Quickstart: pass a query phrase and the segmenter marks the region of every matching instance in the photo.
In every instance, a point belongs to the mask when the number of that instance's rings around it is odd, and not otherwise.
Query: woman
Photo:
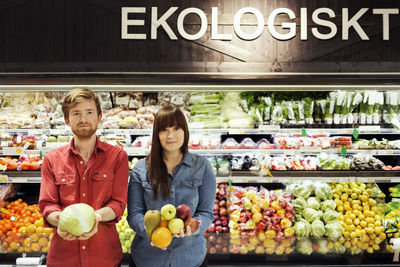
[[[136,233],[131,249],[133,262],[130,266],[171,266],[188,267],[207,266],[203,263],[206,253],[206,245],[203,233],[213,221],[213,209],[216,187],[216,181],[210,164],[206,158],[188,152],[189,131],[184,114],[179,108],[172,106],[167,106],[160,109],[156,115],[153,127],[152,146],[150,154],[144,159],[137,162],[132,172],[128,189],[128,223]],[[169,203],[177,206],[181,204],[185,204],[190,207],[192,216],[201,222],[199,229],[192,234],[189,230],[174,237],[167,249],[163,250],[152,245],[150,238],[145,234],[144,215],[147,210],[160,210],[162,206]]]

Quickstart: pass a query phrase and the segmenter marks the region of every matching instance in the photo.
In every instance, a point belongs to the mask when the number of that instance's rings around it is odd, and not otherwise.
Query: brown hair
[[[100,101],[98,95],[90,90],[85,88],[75,88],[70,91],[66,96],[62,104],[62,109],[64,116],[64,118],[69,119],[69,110],[77,104],[86,100],[90,100],[91,99],[95,101],[97,109],[97,114],[100,115],[102,111],[101,110]]]
[[[153,126],[152,143],[150,154],[147,156],[146,161],[148,166],[147,177],[148,182],[151,183],[153,192],[154,199],[158,199],[158,194],[161,193],[164,200],[170,195],[169,178],[167,169],[162,157],[163,151],[159,138],[159,132],[168,127],[179,126],[184,132],[184,141],[181,150],[184,155],[188,151],[189,133],[188,126],[183,112],[176,106],[169,105],[160,109],[157,113],[155,117]]]

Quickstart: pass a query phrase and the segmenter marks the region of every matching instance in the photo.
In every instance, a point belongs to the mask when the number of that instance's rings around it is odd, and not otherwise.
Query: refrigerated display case
[[[400,131],[392,119],[397,117],[397,92],[400,88],[396,75],[284,74],[246,75],[190,74],[172,75],[142,74],[71,74],[4,75],[0,89],[2,105],[0,117],[2,158],[7,156],[16,158],[0,162],[3,171],[0,176],[1,185],[13,185],[15,193],[9,200],[33,206],[37,201],[41,178],[34,160],[70,140],[72,133],[62,122],[59,107],[62,94],[75,87],[87,87],[102,95],[105,119],[98,133],[102,140],[122,147],[128,152],[131,168],[137,159],[146,155],[150,149],[151,122],[159,104],[176,103],[186,111],[191,133],[190,151],[204,155],[210,160],[217,178],[218,188],[215,210],[216,219],[206,234],[209,263],[249,263],[295,265],[302,264],[315,265],[334,261],[338,264],[395,264],[389,239],[398,237],[397,206],[384,207],[384,203],[394,203],[390,196],[399,180]],[[291,185],[304,183],[314,184],[322,183],[329,187],[332,197],[322,197],[317,201],[332,200],[336,205],[335,210],[344,230],[339,236],[310,236],[298,224],[306,218],[296,218],[295,202],[299,195],[290,189]],[[33,227],[13,236],[8,229],[2,233],[2,258],[13,260],[25,253],[36,256],[46,253],[51,233],[38,229],[40,222],[30,222]],[[371,203],[371,208],[379,206],[364,224],[352,211],[361,207],[362,211],[356,213],[365,217],[362,202]],[[350,198],[361,201],[356,208],[344,204]],[[124,237],[120,244],[127,248],[132,239]],[[327,107],[327,102],[333,108],[327,117],[328,109],[321,115],[322,106]],[[263,220],[273,220],[277,222],[259,226]],[[260,205],[261,200],[265,198],[268,191],[268,204]],[[385,218],[385,209],[392,213],[390,220]],[[125,231],[126,225],[121,221],[120,230]],[[24,118],[28,106],[34,107]],[[338,185],[355,192],[337,189]],[[350,233],[356,229],[361,230],[354,236]],[[268,210],[269,214],[267,219],[262,217]],[[6,215],[8,205],[1,211]],[[18,115],[14,121],[12,114]],[[236,191],[241,193],[234,198]],[[322,220],[325,228],[328,223]]]

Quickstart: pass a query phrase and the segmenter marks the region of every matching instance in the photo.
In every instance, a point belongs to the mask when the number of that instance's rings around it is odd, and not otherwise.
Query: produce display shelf
[[[191,128],[189,129],[191,133],[213,134],[229,134],[233,135],[244,134],[244,135],[251,134],[274,134],[278,132],[283,133],[301,133],[303,127],[289,128],[285,128],[278,125],[264,125],[257,128],[216,128],[212,129],[202,128]],[[378,125],[373,126],[361,126],[354,128],[316,128],[305,126],[304,129],[314,132],[326,132],[335,135],[341,134],[346,135],[354,134],[353,133],[356,128],[360,134],[400,134],[400,130],[395,128],[382,128]],[[67,125],[65,128],[53,129],[0,129],[0,133],[28,134],[29,135],[34,134],[61,135],[73,135],[70,129]],[[149,135],[152,133],[152,129],[98,129],[96,134],[135,135]]]
[[[320,153],[335,154],[339,155],[343,153],[341,149],[331,149],[309,148],[302,148],[300,149],[190,149],[191,152],[200,154],[215,155],[243,154],[248,153],[256,153],[271,155],[319,155]],[[362,149],[358,150],[348,149],[347,152],[348,155],[361,153],[371,155],[386,156],[400,155],[400,150],[372,150]],[[0,151],[0,155],[7,156],[17,156],[27,152],[31,154],[39,154],[41,151],[43,155],[58,147],[59,146],[52,146],[50,147],[43,147],[39,149],[33,150],[16,151],[12,153],[8,152]],[[151,150],[141,147],[124,147],[124,150],[127,152],[128,156],[146,156]],[[61,146],[65,144],[58,145]]]

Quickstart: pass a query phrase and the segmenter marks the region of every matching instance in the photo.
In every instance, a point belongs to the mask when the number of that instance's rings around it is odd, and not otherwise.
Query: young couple
[[[183,266],[188,267],[205,266],[206,245],[203,234],[213,219],[213,206],[215,197],[216,181],[211,167],[206,158],[188,152],[189,132],[185,117],[179,107],[167,106],[160,109],[154,120],[151,153],[136,164],[129,179],[128,156],[123,150],[100,141],[95,134],[102,117],[98,95],[88,89],[78,88],[70,91],[65,98],[62,107],[66,124],[70,126],[74,136],[69,145],[58,148],[45,155],[42,166],[42,180],[39,201],[39,205],[46,225],[55,228],[47,258],[47,266],[81,266],[110,267],[119,265],[122,258],[122,251],[115,224],[119,220],[128,204],[128,223],[136,233],[131,249],[130,266]],[[200,228],[192,234],[189,228],[174,238],[166,250],[153,246],[145,231],[144,216],[147,210],[159,210],[167,203],[175,205],[184,204],[190,207],[192,217],[200,221]],[[76,203],[86,203],[94,208],[96,223],[90,232],[77,236],[61,231],[58,227],[59,216],[64,207]]]

